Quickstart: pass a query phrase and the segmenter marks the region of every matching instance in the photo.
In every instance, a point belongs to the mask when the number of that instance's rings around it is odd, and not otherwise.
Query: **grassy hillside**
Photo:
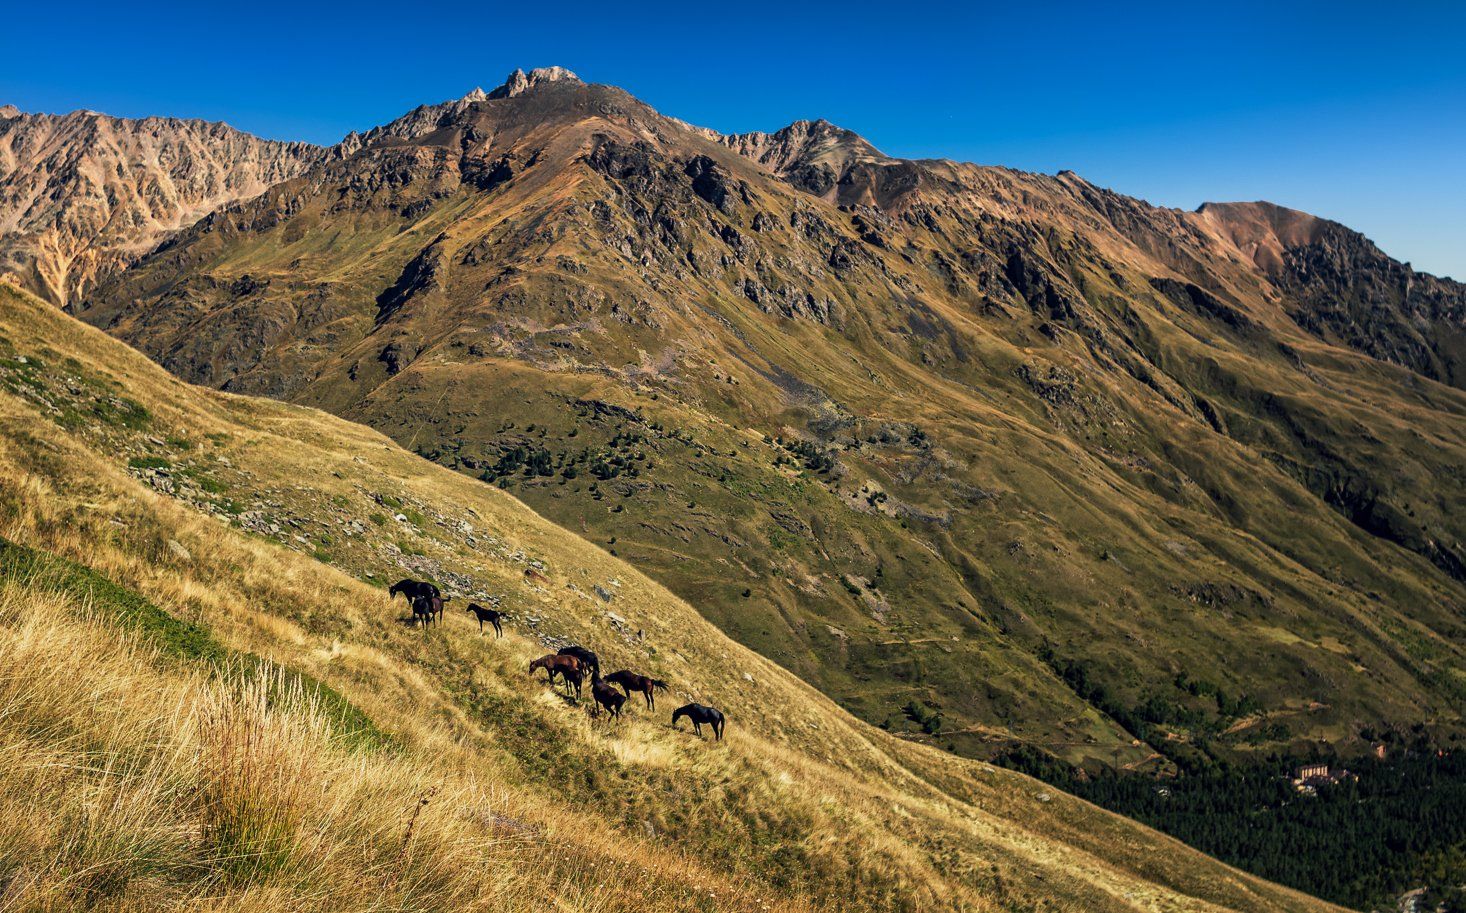
[[[689,606],[620,560],[541,519],[512,498],[409,454],[376,433],[306,409],[190,388],[105,336],[8,287],[0,287],[0,625],[0,903],[8,910],[278,909],[875,910],[1324,910],[1326,905],[1235,872],[1168,839],[1018,775],[905,741],[858,722],[814,689],[726,637]],[[730,711],[727,741],[704,743],[640,710],[621,723],[593,719],[525,674],[525,662],[563,637],[595,645],[608,665],[641,667],[673,684],[664,706],[695,696]],[[446,625],[430,634],[408,628],[381,583],[411,571],[455,592]],[[467,597],[499,596],[515,617],[504,641],[481,638],[461,609]]]

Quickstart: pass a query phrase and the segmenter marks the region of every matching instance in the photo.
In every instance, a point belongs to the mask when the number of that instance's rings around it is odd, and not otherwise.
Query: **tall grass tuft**
[[[237,675],[209,687],[196,715],[199,781],[195,800],[204,850],[210,869],[230,885],[258,880],[287,870],[297,845],[308,792],[316,780],[310,761],[312,753],[325,750],[330,734],[318,702],[306,694],[298,679],[287,678],[277,669],[260,671],[241,680]]]

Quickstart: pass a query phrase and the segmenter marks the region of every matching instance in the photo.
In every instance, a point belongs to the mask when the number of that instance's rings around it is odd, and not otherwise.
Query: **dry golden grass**
[[[405,453],[371,431],[310,411],[186,387],[124,347],[33,300],[0,290],[0,330],[14,351],[62,368],[0,394],[0,537],[86,566],[180,619],[201,624],[235,659],[221,663],[179,660],[46,575],[0,582],[0,909],[535,910],[1319,910],[1327,905],[1235,872],[1172,841],[1017,775],[901,741],[856,721],[813,689],[723,636],[689,606],[615,558],[541,519],[509,497]],[[545,650],[540,634],[592,643],[610,666],[638,666],[673,683],[655,718],[638,707],[620,724],[590,717],[524,674],[527,660]],[[443,627],[426,633],[401,626],[379,583],[419,559],[467,575],[473,591],[501,593],[517,619],[504,641],[481,638],[456,600]],[[139,483],[127,460],[167,451],[179,467],[208,472],[217,497],[263,498],[287,523],[273,541],[246,535]],[[148,408],[147,422],[74,421],[56,405],[83,387],[129,397]],[[727,741],[715,745],[665,727],[670,708],[693,696],[730,711]],[[318,552],[327,529],[370,514],[384,495],[421,517],[330,539],[333,568],[288,548]],[[386,738],[359,741],[296,672],[324,681],[365,713]],[[608,606],[593,587],[615,592]]]

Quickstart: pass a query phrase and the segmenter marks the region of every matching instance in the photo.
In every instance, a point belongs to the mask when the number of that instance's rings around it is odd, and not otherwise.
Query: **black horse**
[[[569,645],[559,650],[557,655],[572,656],[579,659],[584,670],[593,675],[599,675],[600,669],[599,659],[595,653],[578,645]]]
[[[393,584],[389,588],[389,598],[395,598],[396,595],[401,594],[411,603],[414,599],[434,597],[442,598],[442,594],[437,586],[431,582],[419,581],[410,578],[406,578]]]
[[[627,701],[627,697],[597,674],[592,677],[592,694],[595,704],[605,708],[613,718],[619,718],[622,705]]]
[[[477,618],[480,632],[483,633],[485,621],[491,624],[496,633],[496,638],[502,638],[502,630],[501,621],[505,616],[504,612],[491,608],[487,608],[474,603],[469,603],[465,610]]]
[[[717,740],[722,741],[725,719],[724,714],[715,708],[694,703],[690,703],[674,711],[672,717],[672,724],[674,728],[682,716],[687,716],[692,722],[696,736],[701,736],[701,724],[710,724]]]

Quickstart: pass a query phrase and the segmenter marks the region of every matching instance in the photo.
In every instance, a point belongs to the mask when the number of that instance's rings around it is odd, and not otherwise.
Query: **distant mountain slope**
[[[322,152],[313,145],[262,140],[219,123],[171,118],[124,119],[80,110],[66,115],[25,114],[8,105],[0,111],[0,274],[12,272],[26,287],[61,306],[70,303],[91,286],[99,274],[126,264],[174,231],[225,204],[260,193],[269,186],[304,171]]]
[[[1466,285],[1414,271],[1409,265],[1393,261],[1362,235],[1337,223],[1266,203],[1206,204],[1198,211],[1252,260],[1289,300],[1290,313],[1299,325],[1326,341],[1355,348],[1377,358],[1403,365],[1426,377],[1466,389]]]
[[[307,403],[372,425],[425,456],[507,488],[548,517],[607,546],[687,599],[731,635],[820,686],[865,719],[963,753],[991,753],[1017,739],[1077,760],[1141,767],[1322,740],[1349,748],[1365,724],[1460,730],[1466,685],[1466,392],[1428,377],[1426,351],[1444,368],[1458,321],[1443,303],[1434,330],[1410,316],[1418,302],[1351,285],[1386,326],[1413,326],[1433,343],[1377,350],[1421,371],[1377,359],[1322,318],[1331,288],[1300,267],[1318,232],[1212,207],[1196,213],[1158,209],[1066,174],[1047,176],[950,162],[890,160],[850,133],[814,122],[773,134],[725,138],[665,117],[618,89],[581,83],[562,71],[512,78],[509,88],[415,111],[263,194],[210,215],[89,295],[79,313],[198,383]]]
[[[1115,913],[1163,910],[1325,912],[1337,908],[1234,871],[1173,841],[1022,776],[907,742],[858,722],[802,681],[725,637],[689,606],[627,564],[538,516],[513,498],[415,457],[373,431],[313,410],[188,387],[130,349],[0,282],[0,691],[0,829],[6,906],[24,909],[476,910],[801,911],[957,911],[1053,908]],[[636,705],[620,721],[595,718],[525,674],[526,661],[569,639],[595,646],[609,668],[640,668],[670,683],[655,715]],[[444,624],[427,632],[401,624],[407,610],[386,598],[385,583],[407,574],[435,579],[453,596]],[[666,727],[671,707],[694,698],[728,710],[727,738],[718,744]],[[463,604],[496,596],[512,617],[504,640],[481,637]]]

